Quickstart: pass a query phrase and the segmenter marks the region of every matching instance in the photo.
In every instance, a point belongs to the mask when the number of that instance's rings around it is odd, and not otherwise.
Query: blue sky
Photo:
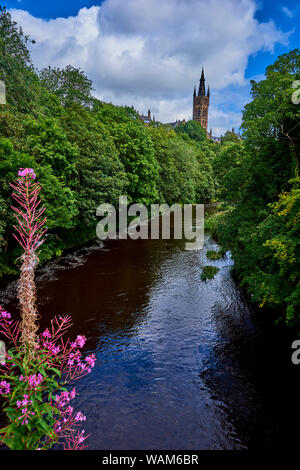
[[[286,0],[281,3],[273,0],[265,0],[260,2],[261,8],[257,12],[255,16],[259,21],[267,21],[271,19],[284,31],[294,31],[289,37],[289,43],[286,47],[277,43],[274,48],[274,53],[265,53],[261,52],[253,56],[250,56],[246,73],[246,77],[250,77],[256,74],[262,74],[267,66],[274,62],[274,58],[291,50],[300,47],[300,4],[295,0]]]
[[[95,94],[101,99],[118,104],[133,104],[141,113],[150,108],[159,120],[166,122],[185,117],[191,118],[191,98],[194,84],[198,82],[201,69],[204,64],[206,77],[211,89],[211,106],[208,126],[213,128],[213,134],[219,135],[229,128],[239,126],[242,108],[249,99],[249,79],[262,79],[266,66],[274,62],[277,56],[300,46],[300,8],[294,0],[284,0],[277,2],[270,0],[150,0],[106,0],[102,1],[84,0],[63,1],[11,0],[4,3],[14,17],[37,42],[31,51],[34,63],[39,69],[48,65],[61,67],[70,64],[82,67],[95,84]]]

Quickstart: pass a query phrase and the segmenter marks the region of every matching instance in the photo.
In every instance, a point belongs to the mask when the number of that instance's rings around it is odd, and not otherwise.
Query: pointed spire
[[[209,85],[207,91],[207,96],[210,97],[210,92]]]
[[[196,97],[196,86],[194,86],[194,91],[193,96]]]
[[[205,96],[205,82],[204,73],[204,69],[202,66],[202,71],[200,81],[198,93],[198,96]]]

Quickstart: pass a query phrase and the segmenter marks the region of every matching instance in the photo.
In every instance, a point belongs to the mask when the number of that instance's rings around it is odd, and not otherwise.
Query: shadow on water
[[[42,315],[41,326],[45,327],[54,314],[71,314],[74,324],[71,334],[83,334],[87,336],[86,351],[95,352],[98,359],[93,373],[78,383],[79,396],[75,405],[87,415],[86,432],[91,434],[89,445],[91,449],[224,449],[267,448],[278,443],[278,428],[282,423],[272,416],[273,407],[268,408],[261,356],[265,345],[261,329],[256,323],[247,302],[231,277],[232,262],[229,252],[221,261],[207,261],[206,252],[218,247],[210,238],[206,236],[204,249],[197,251],[185,251],[183,240],[118,240],[92,246],[67,255],[39,270],[37,274],[39,310]],[[13,295],[15,285],[11,284],[1,296],[10,312],[17,313],[17,305]],[[212,263],[220,270],[212,281],[201,282],[201,266]],[[276,377],[270,369],[268,377]]]

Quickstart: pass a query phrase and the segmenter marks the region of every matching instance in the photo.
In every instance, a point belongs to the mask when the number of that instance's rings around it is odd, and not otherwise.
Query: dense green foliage
[[[171,204],[175,202],[183,203],[206,202],[213,198],[215,193],[212,164],[215,155],[210,146],[207,142],[200,143],[191,139],[183,139],[172,130],[166,130],[164,126],[151,126],[149,130],[154,145],[155,153],[159,166],[159,172],[158,189],[160,197],[159,202]]]
[[[235,262],[235,269],[238,277],[254,301],[272,315],[276,322],[284,321],[291,325],[300,325],[300,289],[299,270],[300,248],[299,242],[300,218],[299,160],[300,144],[299,136],[300,114],[300,105],[294,104],[291,98],[294,91],[293,82],[300,79],[300,50],[295,50],[278,58],[275,63],[267,68],[265,81],[252,82],[252,102],[245,106],[243,117],[243,141],[239,142],[227,139],[223,142],[214,163],[214,167],[218,182],[217,187],[218,196],[229,203],[229,207],[207,221],[207,227],[213,231],[221,243],[231,249]]]
[[[214,266],[209,265],[202,267],[201,280],[205,282],[208,280],[213,279],[215,275],[219,270],[219,268]]]
[[[181,122],[175,129],[176,133],[183,136],[184,138],[189,139],[187,138],[201,142],[205,140],[206,140],[206,132],[202,127],[200,123],[196,121],[189,121],[185,123]]]
[[[227,132],[223,135],[225,136],[221,136],[220,140],[222,144],[223,144],[227,142],[239,142],[240,138],[234,131],[234,129],[231,131],[225,131]]]
[[[206,133],[198,123],[189,122],[179,127],[176,132],[157,122],[147,126],[139,118],[133,108],[121,107],[101,102],[92,96],[93,86],[82,70],[69,66],[63,69],[49,68],[36,72],[33,68],[27,46],[30,39],[26,37],[5,9],[0,9],[0,79],[7,84],[7,105],[0,106],[0,275],[15,273],[19,250],[12,236],[13,224],[9,184],[15,177],[20,167],[34,168],[36,174],[43,187],[43,196],[47,211],[48,237],[40,256],[41,262],[61,254],[63,250],[94,238],[97,221],[95,215],[97,206],[105,202],[117,205],[119,196],[126,194],[130,202],[155,203],[196,203],[210,200],[215,194],[213,172],[214,146],[206,138]]]
[[[65,69],[53,68],[49,67],[42,70],[39,74],[41,80],[41,84],[45,86],[49,91],[57,96],[63,105],[70,105],[73,103],[78,103],[82,105],[89,106],[92,102],[92,82],[85,76],[84,72],[71,66],[67,66]]]
[[[226,251],[222,248],[221,248],[217,251],[211,250],[207,251],[206,255],[209,260],[211,260],[215,261],[220,259],[224,257],[226,253]]]

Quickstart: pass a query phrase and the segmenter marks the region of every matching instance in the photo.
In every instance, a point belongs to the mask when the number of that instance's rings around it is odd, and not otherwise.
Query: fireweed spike
[[[13,188],[12,198],[17,202],[18,207],[12,206],[17,223],[14,227],[16,232],[13,235],[24,250],[21,257],[20,276],[18,287],[18,295],[22,319],[20,327],[21,331],[21,341],[30,360],[35,351],[37,338],[38,322],[37,324],[38,317],[36,305],[36,289],[34,275],[36,267],[39,261],[37,254],[37,249],[44,241],[43,236],[47,230],[44,225],[47,219],[43,215],[45,207],[41,205],[41,200],[39,194],[42,188],[39,182],[35,182],[36,176],[33,169],[20,169],[16,182],[10,186]]]
[[[21,322],[13,319],[9,312],[0,307],[0,341],[5,340],[7,347],[2,354],[0,365],[0,397],[6,417],[7,425],[0,430],[0,443],[14,450],[49,450],[55,443],[64,449],[81,450],[86,448],[85,442],[88,436],[83,429],[79,429],[86,418],[82,412],[76,411],[70,403],[76,396],[75,382],[90,373],[95,364],[96,357],[93,353],[84,358],[81,351],[84,347],[86,340],[85,336],[79,334],[73,342],[66,334],[72,323],[70,316],[56,316],[51,319],[49,327],[42,332],[38,332],[35,283],[34,274],[38,261],[37,250],[44,240],[46,218],[43,215],[45,210],[39,197],[41,186],[37,181],[33,169],[20,169],[17,180],[12,184],[13,192],[12,196],[17,203],[17,207],[13,207],[16,223],[14,236],[23,249],[20,278],[18,292],[21,311]]]

